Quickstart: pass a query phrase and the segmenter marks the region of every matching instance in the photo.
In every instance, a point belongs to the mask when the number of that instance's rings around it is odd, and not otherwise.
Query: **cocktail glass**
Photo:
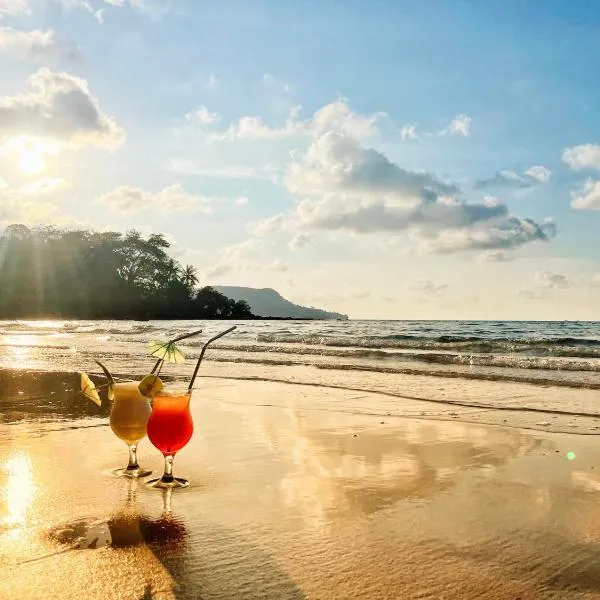
[[[115,435],[124,441],[129,446],[129,461],[127,467],[117,470],[116,474],[134,478],[144,477],[150,475],[152,471],[140,467],[137,460],[137,447],[140,441],[147,435],[147,424],[152,410],[148,398],[142,395],[138,388],[139,382],[122,382],[113,384],[114,398],[110,416],[110,425]]]
[[[176,388],[164,389],[153,397],[153,403],[152,412],[148,421],[147,429],[149,441],[163,454],[165,461],[164,473],[161,478],[148,481],[147,485],[158,488],[181,488],[189,486],[189,480],[173,476],[173,462],[176,453],[186,445],[193,435],[193,422],[190,410],[191,393],[186,387]]]

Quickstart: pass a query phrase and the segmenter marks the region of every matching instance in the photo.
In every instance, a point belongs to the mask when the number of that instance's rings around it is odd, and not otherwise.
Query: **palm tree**
[[[190,265],[186,265],[184,269],[182,270],[181,275],[183,281],[189,288],[193,288],[198,284],[197,270],[194,266]]]

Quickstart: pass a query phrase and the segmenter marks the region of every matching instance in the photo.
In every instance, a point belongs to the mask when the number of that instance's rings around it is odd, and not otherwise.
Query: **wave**
[[[600,358],[600,339],[564,337],[530,338],[487,338],[480,336],[460,336],[446,335],[429,337],[408,335],[393,335],[372,337],[335,337],[319,335],[302,335],[258,334],[257,341],[265,343],[298,344],[311,346],[350,347],[377,349],[459,350],[480,353],[502,352],[533,353],[549,356],[592,358]]]
[[[218,352],[263,353],[267,355],[279,354],[322,357],[383,360],[390,362],[422,362],[434,364],[475,366],[538,370],[600,372],[600,361],[582,360],[560,357],[545,357],[510,355],[478,354],[465,354],[453,352],[436,353],[432,352],[391,351],[387,349],[313,347],[315,346],[240,344],[215,344],[211,350]],[[193,342],[186,345],[191,348],[201,347],[202,342]]]
[[[562,379],[540,376],[523,376],[515,377],[514,371],[504,373],[500,372],[490,373],[478,371],[454,371],[444,370],[437,371],[406,367],[391,367],[371,365],[349,364],[324,364],[307,365],[313,368],[321,369],[372,372],[372,373],[427,376],[443,378],[525,383],[544,386],[552,386],[582,389],[600,389],[600,382],[580,381],[569,379]],[[253,359],[230,357],[213,357],[208,359],[215,362],[230,363],[243,363],[260,364],[274,366],[308,366],[298,361],[266,358]]]

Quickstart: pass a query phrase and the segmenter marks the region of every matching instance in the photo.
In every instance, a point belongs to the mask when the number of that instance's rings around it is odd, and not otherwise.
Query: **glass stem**
[[[137,460],[137,444],[131,444],[127,447],[129,447],[129,462],[126,470],[135,470],[139,468]]]
[[[174,478],[172,473],[173,469],[173,465],[174,457],[173,455],[165,455],[165,465],[164,472],[161,478],[163,482],[168,483],[173,482]]]

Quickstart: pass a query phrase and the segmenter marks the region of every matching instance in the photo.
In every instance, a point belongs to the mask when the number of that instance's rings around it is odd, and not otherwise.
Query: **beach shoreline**
[[[597,531],[600,451],[593,437],[572,433],[551,433],[500,424],[466,423],[474,414],[420,415],[424,402],[365,391],[296,383],[224,378],[208,369],[197,382],[192,403],[196,430],[191,442],[176,459],[175,471],[193,481],[190,489],[172,493],[170,514],[164,512],[164,498],[138,481],[134,487],[111,473],[126,460],[126,446],[111,434],[104,410],[81,398],[61,416],[22,412],[9,426],[6,412],[0,444],[3,484],[8,491],[0,533],[0,597],[141,598],[144,594],[154,598],[440,598],[596,598],[600,592],[599,544]],[[39,375],[37,383],[23,372],[15,374],[15,389],[29,381],[18,398],[34,403],[33,389],[45,379],[55,379],[54,411],[60,411],[59,388],[74,381],[54,374]],[[140,462],[157,473],[161,468],[160,454],[145,440],[140,447]],[[96,414],[85,414],[86,402]],[[17,568],[20,578],[9,576]]]

